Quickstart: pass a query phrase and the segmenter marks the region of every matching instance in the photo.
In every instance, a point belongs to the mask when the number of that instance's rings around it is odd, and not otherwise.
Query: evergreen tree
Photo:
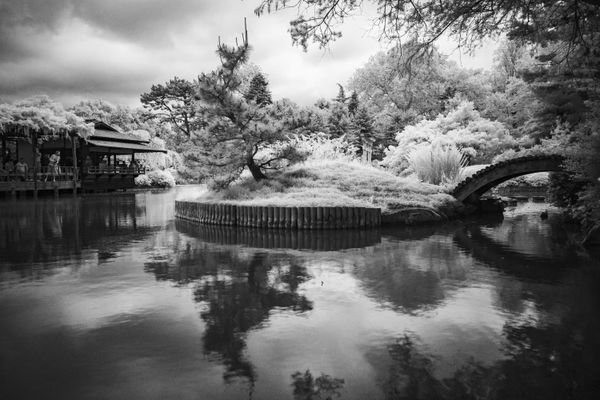
[[[362,155],[362,150],[364,142],[367,141],[375,143],[376,139],[374,136],[373,119],[365,106],[359,106],[352,120],[350,131],[349,140],[355,147],[359,149],[359,155]]]
[[[350,115],[354,116],[359,106],[358,94],[354,90],[348,102],[348,110],[350,114]]]
[[[272,104],[271,94],[268,88],[268,83],[266,79],[262,73],[257,73],[252,79],[250,83],[249,88],[247,92],[243,97],[248,101],[253,101],[257,104],[261,106]]]
[[[327,119],[327,126],[328,132],[331,136],[335,138],[340,137],[348,132],[351,122],[348,112],[345,106],[342,104],[335,102],[329,111],[329,115]]]
[[[336,102],[344,105],[347,99],[345,95],[345,91],[343,86],[342,85],[338,83],[337,85],[339,86],[338,94],[334,100]]]

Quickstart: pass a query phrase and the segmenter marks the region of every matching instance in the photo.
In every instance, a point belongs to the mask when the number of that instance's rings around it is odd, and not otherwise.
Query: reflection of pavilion
[[[6,202],[4,207],[0,207],[0,264],[4,269],[7,264],[11,269],[19,270],[24,275],[34,271],[24,270],[20,266],[68,259],[77,260],[86,259],[96,254],[99,261],[112,258],[115,252],[133,240],[142,239],[152,232],[151,228],[138,226],[135,196],[129,193],[116,196],[97,196],[82,198],[64,198],[59,201],[47,200],[38,201],[30,200],[15,202]]]

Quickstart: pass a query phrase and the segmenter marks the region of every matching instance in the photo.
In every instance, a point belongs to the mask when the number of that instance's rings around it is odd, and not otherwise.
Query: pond
[[[180,187],[172,191],[98,195],[75,198],[3,201],[0,210],[0,398],[5,399],[403,399],[540,399],[595,398],[600,391],[600,263],[598,255],[578,247],[556,213],[541,219],[545,204],[524,203],[505,212],[504,218],[457,221],[442,225],[378,230],[313,233],[206,227],[174,219],[174,199],[198,188]]]

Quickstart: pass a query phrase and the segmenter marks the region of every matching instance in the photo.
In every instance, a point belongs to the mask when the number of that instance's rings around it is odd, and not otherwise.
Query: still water
[[[600,258],[578,247],[556,217],[538,218],[545,205],[524,204],[506,212],[503,220],[459,221],[447,225],[364,232],[290,233],[203,227],[174,219],[174,199],[195,188],[183,187],[169,192],[102,195],[79,198],[3,201],[0,207],[0,399],[566,399],[597,398],[600,388]]]

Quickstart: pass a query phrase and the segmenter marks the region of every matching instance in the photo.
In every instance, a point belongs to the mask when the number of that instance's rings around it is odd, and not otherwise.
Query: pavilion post
[[[33,170],[34,193],[34,198],[38,199],[37,198],[38,194],[38,170],[39,166],[37,161],[38,159],[38,143],[37,130],[34,130],[32,134],[32,143],[33,165],[32,172]]]
[[[77,134],[73,132],[71,135],[72,152],[73,178],[73,194],[76,195],[77,193],[77,179],[78,181],[77,166],[78,165],[77,161],[76,146],[78,141],[77,136]]]

